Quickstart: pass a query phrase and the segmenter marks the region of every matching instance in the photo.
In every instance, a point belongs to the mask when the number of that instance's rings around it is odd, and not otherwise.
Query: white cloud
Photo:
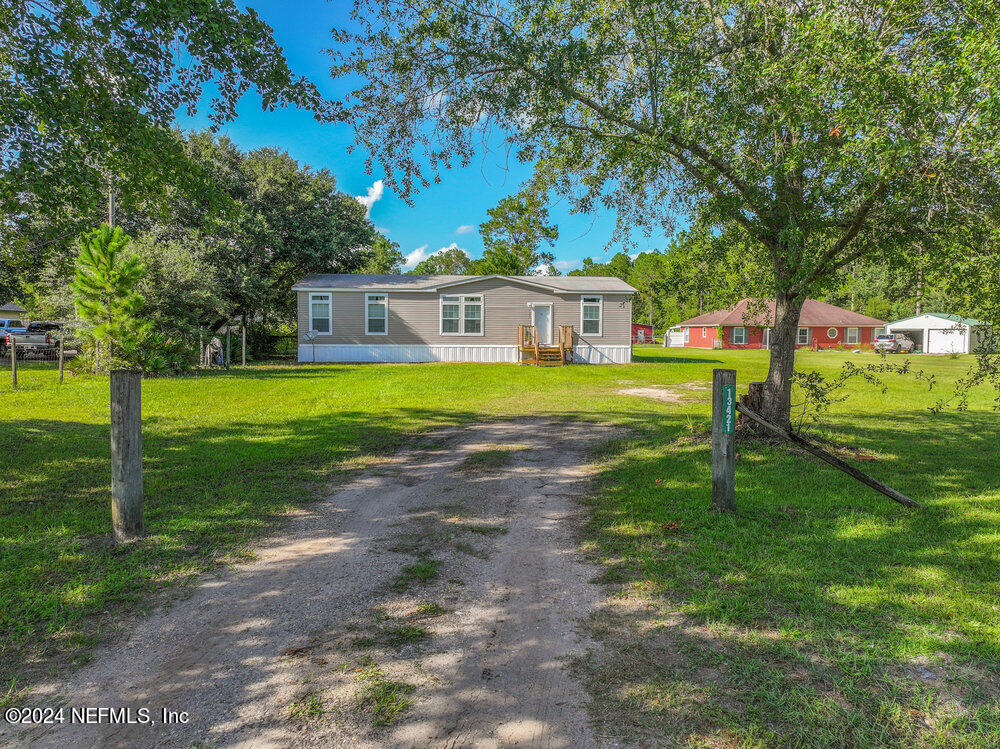
[[[580,261],[560,260],[554,261],[554,267],[558,270],[562,272],[566,272],[570,270],[575,269],[580,263]]]
[[[449,250],[458,250],[469,256],[468,251],[460,247],[454,241],[452,243],[433,252],[427,253],[427,244],[421,246],[406,255],[403,268],[411,268],[430,257]]]
[[[377,202],[383,197],[384,189],[384,185],[382,180],[377,180],[368,188],[366,196],[356,196],[356,200],[364,206],[366,218],[370,218],[372,207]]]
[[[475,230],[475,226],[471,225],[460,225],[455,231],[455,233],[460,235],[470,233]]]
[[[536,275],[547,276],[552,274],[553,266],[547,263],[543,263],[530,270],[532,275]]]
[[[429,254],[426,252],[428,245],[425,244],[417,248],[405,256],[405,260],[403,266],[406,268],[411,268],[429,257]]]

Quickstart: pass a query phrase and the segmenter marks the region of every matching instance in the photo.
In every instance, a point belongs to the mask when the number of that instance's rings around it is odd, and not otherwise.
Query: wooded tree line
[[[716,233],[695,229],[680,232],[662,249],[630,255],[619,251],[603,263],[586,257],[582,268],[570,271],[568,275],[616,276],[639,290],[633,301],[633,322],[652,325],[657,334],[681,321],[712,310],[728,307],[746,297],[767,298],[772,287],[767,263],[756,262],[752,251],[738,229]],[[958,288],[962,269],[951,266],[944,268],[931,265],[916,251],[911,259],[897,261],[859,258],[845,267],[842,277],[817,297],[822,301],[887,321],[899,319],[923,312],[957,312],[987,320],[994,319],[987,292],[970,297]],[[997,288],[986,280],[985,288]]]
[[[188,352],[195,352],[197,339],[229,321],[246,325],[252,352],[266,352],[270,333],[294,319],[293,283],[305,274],[315,272],[392,272],[404,260],[396,247],[376,232],[359,201],[338,190],[333,173],[300,165],[286,153],[268,147],[245,153],[225,138],[204,132],[185,135],[173,133],[188,162],[218,188],[211,202],[177,189],[144,203],[130,201],[130,211],[118,210],[118,224],[132,240],[122,252],[123,258],[135,257],[144,269],[136,289],[144,300],[143,313],[161,334],[188,341]],[[44,215],[22,223],[12,240],[15,251],[5,256],[13,272],[7,276],[11,296],[26,300],[35,318],[71,320],[76,317],[72,281],[79,252],[78,229],[99,224],[106,208],[95,200],[88,211],[61,226]]]

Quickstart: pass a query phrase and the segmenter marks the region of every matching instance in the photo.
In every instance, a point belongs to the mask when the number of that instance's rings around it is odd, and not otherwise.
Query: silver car
[[[886,353],[912,353],[915,348],[915,342],[903,333],[891,333],[877,336],[874,343],[874,349],[877,351],[882,351]]]

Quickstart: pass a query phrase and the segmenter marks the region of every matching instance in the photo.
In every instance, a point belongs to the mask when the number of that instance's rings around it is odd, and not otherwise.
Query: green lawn
[[[741,384],[763,377],[766,353],[645,348],[632,366],[541,368],[498,365],[422,365],[273,367],[143,382],[147,540],[122,550],[110,545],[107,380],[75,376],[60,387],[48,367],[23,365],[17,392],[0,377],[2,482],[0,494],[0,678],[28,683],[36,669],[84,659],[103,632],[162,590],[245,548],[284,512],[318,494],[318,483],[389,452],[414,433],[465,421],[533,414],[612,421],[631,427],[631,438],[605,448],[585,543],[622,603],[591,623],[607,646],[604,658],[578,664],[606,729],[633,739],[719,745],[983,745],[1000,743],[1000,565],[1000,422],[986,390],[974,394],[969,412],[932,415],[926,410],[970,364],[969,358],[914,358],[940,381],[933,393],[909,378],[890,378],[887,394],[858,383],[854,397],[831,413],[824,436],[879,459],[859,465],[930,507],[923,512],[902,508],[827,466],[777,446],[741,443],[735,516],[708,514],[708,392],[691,389],[679,405],[617,394],[620,388],[709,381],[713,366],[735,366]],[[834,373],[844,358],[876,361],[872,355],[801,353],[798,367]]]

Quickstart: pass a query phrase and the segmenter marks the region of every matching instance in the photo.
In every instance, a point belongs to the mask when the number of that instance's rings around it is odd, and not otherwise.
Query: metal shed
[[[963,354],[972,353],[984,343],[989,336],[989,325],[976,319],[941,313],[926,313],[890,323],[886,326],[887,333],[902,333],[907,335],[915,342],[917,351],[934,354],[947,354],[954,353]]]

